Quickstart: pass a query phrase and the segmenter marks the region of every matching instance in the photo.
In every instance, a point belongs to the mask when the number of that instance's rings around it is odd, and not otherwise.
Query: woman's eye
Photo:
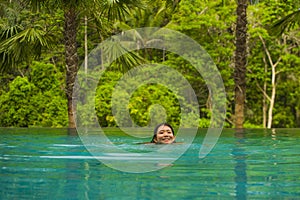
[[[160,131],[160,132],[157,133],[160,134],[164,134],[164,132],[166,132],[168,134],[172,134],[172,131]]]

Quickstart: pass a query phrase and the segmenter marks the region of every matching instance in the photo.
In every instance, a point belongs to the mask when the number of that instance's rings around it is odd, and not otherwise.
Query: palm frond
[[[276,35],[280,35],[285,31],[287,30],[288,31],[293,28],[294,28],[296,24],[300,24],[300,9],[298,9],[298,10],[282,18],[276,22],[271,26],[271,33],[275,34]]]
[[[35,25],[37,26],[30,27],[19,32],[15,33],[15,28],[11,32],[10,28],[6,31],[2,32],[1,36],[4,36],[0,43],[0,70],[1,72],[11,69],[9,68],[14,68],[20,63],[25,62],[29,62],[32,58],[36,58],[40,56],[42,48],[45,47],[49,48],[55,39],[54,35],[48,32],[44,31],[42,26]],[[12,32],[16,34],[11,36]]]
[[[110,20],[117,20],[122,19],[127,15],[129,14],[129,9],[134,7],[141,8],[145,8],[146,5],[143,0],[104,0],[106,1],[101,0],[100,1],[96,1],[96,6],[102,11],[101,14],[102,16],[106,17]]]
[[[105,56],[106,54],[106,59],[108,63],[113,63],[117,65],[120,70],[120,71],[125,72],[132,68],[140,65],[146,61],[139,55],[135,52],[130,51],[125,47],[131,45],[127,43],[131,41],[123,42],[111,40],[110,41],[106,41],[104,46],[103,47],[103,52]]]

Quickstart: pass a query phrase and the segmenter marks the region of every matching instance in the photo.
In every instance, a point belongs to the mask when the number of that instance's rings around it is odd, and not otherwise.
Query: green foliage
[[[0,126],[13,126],[17,127],[40,126],[60,127],[67,126],[67,101],[63,90],[65,79],[63,44],[63,9],[67,4],[60,5],[61,1],[32,1],[36,4],[20,4],[16,1],[1,3],[0,12],[0,54],[1,58],[0,91]],[[88,20],[88,50],[91,51],[102,40],[116,33],[133,28],[150,26],[165,27],[182,32],[195,40],[210,54],[221,74],[226,88],[227,102],[227,121],[232,121],[231,116],[233,112],[233,75],[235,41],[236,1],[232,0],[220,0],[212,1],[190,0],[182,1],[174,7],[169,0],[163,1],[151,1],[147,5],[140,2],[135,2],[130,0],[129,3],[138,3],[142,10],[121,4],[119,8],[107,1],[78,1],[78,30],[77,34],[78,54],[81,63],[84,58],[84,32],[82,20],[86,15]],[[281,60],[277,66],[275,106],[273,112],[273,127],[300,127],[300,61],[299,57],[300,35],[298,30],[299,2],[292,0],[253,0],[248,9],[248,46],[246,120],[244,127],[249,128],[254,128],[262,127],[263,115],[263,87],[266,86],[265,92],[270,96],[271,90],[271,67],[261,39],[264,41],[273,61]],[[143,49],[137,53],[150,63],[162,63],[176,70],[186,78],[194,90],[197,97],[200,111],[200,118],[198,122],[195,113],[191,112],[182,121],[179,103],[182,98],[177,92],[158,84],[148,84],[142,85],[131,94],[125,90],[115,94],[119,101],[115,106],[115,114],[112,110],[112,94],[116,85],[122,76],[120,69],[128,70],[121,59],[105,71],[99,82],[95,98],[95,110],[90,110],[88,106],[79,108],[90,112],[77,111],[83,114],[79,120],[100,123],[101,126],[135,125],[123,117],[128,112],[136,125],[145,126],[154,124],[166,120],[175,126],[179,125],[187,127],[194,126],[195,121],[199,127],[209,127],[211,114],[209,96],[209,91],[201,75],[186,61],[176,55],[159,50]],[[269,28],[276,22],[281,23],[280,27],[289,27],[294,29],[286,30],[280,35],[274,36],[275,31]],[[138,65],[135,54],[130,54],[129,65]],[[104,11],[98,8],[117,8],[112,12]],[[119,46],[110,45],[107,51],[111,52]],[[125,17],[125,21],[112,21],[120,17]],[[188,104],[184,109],[188,110],[195,105]],[[100,62],[95,60],[89,60],[90,65]],[[28,11],[32,8],[40,13]],[[89,113],[96,112],[96,117]],[[233,127],[229,123],[225,127]],[[44,64],[50,62],[55,65]]]
[[[10,126],[23,127],[27,127],[29,123],[36,120],[36,114],[39,112],[35,108],[34,103],[36,103],[34,98],[31,97],[39,90],[33,84],[29,82],[27,77],[21,78],[23,77],[17,77],[10,83],[9,88],[9,92],[2,94],[0,99],[1,111],[0,121],[2,126]]]
[[[0,117],[0,126],[26,127],[33,126],[58,127],[64,127],[67,123],[67,105],[60,81],[61,79],[61,74],[56,72],[55,67],[52,65],[35,62],[31,67],[32,71],[28,77],[16,77],[9,85],[9,91],[1,93],[0,102],[0,112],[2,113]]]
[[[102,126],[116,126],[113,115],[112,114],[111,104],[112,92],[116,84],[118,79],[120,78],[122,74],[117,72],[107,71],[108,72],[104,73],[99,81],[99,86],[97,87],[95,99],[95,108],[99,123]]]
[[[290,12],[294,1],[285,2],[277,1],[267,1],[249,7],[248,19],[250,23],[249,30],[249,52],[247,80],[248,84],[247,95],[247,115],[248,123],[254,124],[262,124],[263,118],[262,108],[264,95],[262,91],[266,86],[265,92],[269,97],[271,93],[271,70],[270,59],[271,58],[274,65],[278,60],[279,62],[276,68],[276,90],[275,107],[273,111],[273,127],[295,127],[299,126],[299,120],[297,116],[298,109],[295,99],[299,98],[298,91],[299,80],[295,77],[299,70],[299,48],[297,48],[299,41],[299,34],[292,32],[286,35],[277,36],[269,28],[276,20]],[[263,46],[262,40],[264,41],[270,54],[269,58]],[[266,99],[267,106],[269,106],[269,102],[267,98]]]
[[[33,13],[26,9],[25,4],[23,5],[17,2],[13,2],[5,5],[6,13],[4,18],[0,18],[0,55],[1,59],[0,64],[0,72],[8,71],[12,68],[16,68],[20,64],[25,64],[29,65],[31,61],[37,59],[41,54],[43,49],[49,48],[53,48],[54,43],[58,42],[56,35],[60,31],[54,26],[55,22],[52,20],[48,20],[50,16],[44,13]]]
[[[166,121],[175,126],[179,126],[181,113],[180,108],[179,102],[176,96],[167,88],[161,85],[153,84],[143,86],[139,87],[132,95],[128,106],[130,114],[135,122],[136,121],[139,126],[145,126],[149,124],[154,125]]]
[[[183,107],[179,104],[179,100],[183,97],[177,96],[176,91],[172,91],[164,86],[159,84],[143,84],[135,90],[131,95],[129,91],[124,90],[118,93],[113,97],[117,99],[116,104],[111,104],[112,97],[115,87],[122,75],[122,74],[110,71],[106,71],[100,79],[95,98],[95,107],[98,119],[101,126],[136,126],[134,125],[143,126],[148,126],[167,121],[175,126],[180,126],[190,127],[195,125],[196,115],[191,112],[188,116],[190,119],[190,124],[181,124],[181,112],[188,112],[189,106],[194,106],[188,104]],[[128,111],[130,118],[124,117]],[[144,71],[144,73],[151,73],[151,69],[150,71]],[[117,112],[112,113],[113,108]]]
[[[210,1],[205,1],[198,0],[194,1],[181,1],[177,12],[173,15],[172,20],[168,25],[167,28],[175,29],[189,36],[201,45],[211,57],[219,70],[224,81],[224,83],[227,93],[228,107],[230,110],[230,102],[233,98],[233,89],[234,83],[232,78],[234,62],[233,61],[234,49],[235,49],[234,45],[235,13],[236,2],[234,1]],[[196,90],[200,105],[205,105],[207,100],[208,92],[203,86],[204,83],[195,81],[192,85]],[[183,64],[182,68],[188,70],[192,69]],[[182,65],[182,63],[177,60],[175,65]],[[201,77],[193,76],[197,79],[201,79]],[[200,89],[196,89],[197,86]],[[230,117],[229,113],[228,117]]]
[[[247,120],[244,124],[244,128],[263,128],[263,126],[258,124],[253,124],[248,121]]]

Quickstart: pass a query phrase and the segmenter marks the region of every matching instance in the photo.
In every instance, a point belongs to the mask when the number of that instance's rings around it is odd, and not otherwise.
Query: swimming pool
[[[0,131],[1,135],[0,150],[0,199],[300,199],[300,129],[275,129],[271,130],[249,129],[237,134],[233,129],[224,129],[215,147],[206,157],[199,159],[199,150],[202,144],[205,129],[200,129],[192,144],[182,156],[170,165],[166,165],[162,169],[146,173],[129,173],[112,169],[93,157],[86,149],[79,137],[68,135],[67,129],[18,129],[2,128]],[[138,144],[139,139],[133,139],[121,134],[113,128],[110,138],[118,142],[119,146],[135,151],[142,152],[146,145]]]

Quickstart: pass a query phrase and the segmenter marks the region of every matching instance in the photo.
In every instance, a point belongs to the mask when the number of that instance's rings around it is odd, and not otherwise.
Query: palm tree
[[[1,2],[0,7],[1,12],[0,29],[0,72],[8,71],[15,68],[18,64],[22,63],[29,64],[32,59],[38,57],[41,53],[43,47],[51,48],[51,44],[53,44],[55,39],[55,35],[53,31],[51,31],[51,26],[45,19],[35,20],[34,25],[32,22],[36,16],[34,15],[29,15],[25,5],[23,5],[18,2],[13,1],[12,3],[6,2]]]
[[[142,1],[138,0],[130,0],[110,1],[108,0],[104,1],[100,0],[96,1],[76,0],[71,1],[61,1],[59,5],[63,7],[65,21],[64,22],[65,49],[66,73],[66,92],[68,104],[69,128],[75,128],[75,118],[76,106],[73,100],[73,90],[78,69],[78,61],[76,37],[77,35],[78,21],[80,17],[80,14],[84,13],[85,15],[89,12],[98,12],[102,17],[106,17],[110,20],[121,19],[129,12],[130,7],[142,7],[143,5]],[[122,61],[126,62],[126,59]]]
[[[137,8],[133,10],[132,14],[127,18],[126,22],[118,21],[113,26],[123,31],[129,30],[133,29],[137,27],[166,27],[171,20],[172,15],[179,4],[180,0],[153,0],[153,3],[142,10]],[[160,42],[159,38],[155,40],[153,38],[150,40],[141,37],[140,33],[135,31],[135,36],[132,38],[136,38],[135,45],[143,49],[145,51],[140,52],[145,59],[152,59],[153,49],[144,48],[149,44],[153,42]],[[162,56],[162,60],[165,61],[165,51],[163,51]]]
[[[59,9],[63,11],[64,15],[64,25],[63,29],[65,53],[66,75],[66,86],[65,90],[68,102],[69,128],[75,128],[75,123],[76,105],[73,105],[73,89],[78,69],[79,60],[77,52],[77,35],[79,24],[79,19],[83,16],[88,15],[92,17],[96,16],[97,20],[104,18],[111,20],[122,19],[125,15],[129,13],[129,9],[135,7],[141,8],[145,5],[142,0],[121,0],[117,1],[103,0],[71,0],[67,1],[63,0],[30,0],[27,1],[28,5],[33,11],[54,10]],[[0,54],[3,58],[0,67],[3,71],[9,66],[14,66],[18,63],[14,59],[18,57],[23,58],[23,56],[18,52],[27,52],[27,49],[17,45],[25,39],[36,42],[39,50],[43,46],[48,47],[50,43],[39,34],[31,34],[30,37],[24,33],[20,37],[15,36],[7,38],[1,42]],[[14,49],[11,52],[6,49]],[[17,61],[21,62],[25,59],[17,60]],[[128,60],[123,59],[123,63]],[[103,31],[103,27],[101,27]]]
[[[237,15],[236,36],[235,64],[234,76],[235,86],[235,127],[239,129],[239,128],[243,128],[244,118],[244,111],[246,95],[246,73],[247,51],[247,8],[248,0],[238,0],[237,10],[236,11]]]

